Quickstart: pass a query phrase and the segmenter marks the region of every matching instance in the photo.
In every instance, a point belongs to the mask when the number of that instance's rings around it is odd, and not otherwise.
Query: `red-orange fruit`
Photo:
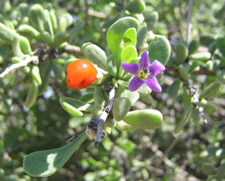
[[[68,86],[74,89],[81,89],[89,87],[93,82],[93,81],[97,80],[97,70],[94,65],[90,62],[86,60],[82,59],[80,59],[73,62],[68,66],[67,71],[67,82]]]

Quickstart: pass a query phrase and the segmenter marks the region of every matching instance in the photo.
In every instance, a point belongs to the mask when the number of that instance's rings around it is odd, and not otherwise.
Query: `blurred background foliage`
[[[193,66],[194,59],[186,56],[181,65],[188,68],[188,79],[180,74],[176,64],[181,64],[177,58],[176,47],[179,41],[185,44],[188,28],[188,14],[189,0],[174,1],[170,0],[145,0],[145,13],[158,12],[158,23],[151,29],[154,33],[164,35],[170,40],[173,50],[170,60],[167,65],[167,70],[161,78],[164,92],[156,94],[152,93],[152,104],[147,104],[140,101],[134,106],[144,108],[156,108],[164,114],[164,123],[162,128],[152,131],[139,130],[131,132],[122,132],[114,129],[111,135],[103,139],[99,147],[94,147],[93,140],[87,139],[60,171],[47,178],[32,178],[23,172],[23,156],[34,151],[56,148],[63,145],[70,136],[79,135],[86,127],[92,115],[86,115],[82,118],[70,117],[62,108],[58,100],[60,96],[79,98],[83,95],[91,92],[91,88],[80,91],[69,89],[66,84],[65,78],[61,80],[57,79],[55,73],[51,72],[47,90],[43,95],[39,95],[33,108],[27,109],[24,105],[25,100],[30,83],[26,68],[15,71],[0,79],[0,180],[5,181],[39,180],[43,181],[80,180],[160,180],[164,181],[177,180],[223,180],[225,176],[225,140],[224,136],[225,118],[225,92],[224,87],[219,93],[201,101],[208,121],[207,125],[201,117],[190,121],[179,134],[175,134],[176,126],[183,116],[185,107],[183,101],[188,91],[186,84],[197,86],[202,91],[212,82],[219,80],[224,84],[225,80],[225,56],[218,46],[212,52],[210,46],[219,37],[225,37],[225,5],[223,0],[204,0],[194,1],[192,9],[192,26],[191,40],[195,40],[199,43],[198,52],[211,52],[211,60],[201,60]],[[20,25],[29,23],[27,19],[29,10],[32,5],[37,3],[50,10],[54,10],[58,18],[64,13],[72,14],[73,20],[64,34],[68,34],[68,43],[81,47],[83,43],[89,41],[98,45],[107,52],[106,33],[111,24],[120,18],[128,15],[141,19],[143,15],[132,10],[128,11],[128,1],[118,0],[111,1],[96,0],[72,1],[59,0],[55,1],[33,0],[26,1],[14,0],[2,0],[0,7],[0,22],[17,31]],[[12,63],[10,58],[14,56],[10,45],[0,40],[0,72]],[[33,50],[39,47],[45,48],[46,44],[33,38],[29,38]],[[62,51],[61,59],[82,58],[82,53],[73,55]]]

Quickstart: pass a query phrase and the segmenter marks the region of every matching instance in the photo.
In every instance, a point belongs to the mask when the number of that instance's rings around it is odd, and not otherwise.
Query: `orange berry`
[[[90,62],[86,60],[82,59],[80,59],[73,62],[68,66],[67,71],[67,82],[68,86],[74,89],[81,89],[86,88],[92,84],[93,82],[93,81],[97,80],[97,70],[94,65]]]

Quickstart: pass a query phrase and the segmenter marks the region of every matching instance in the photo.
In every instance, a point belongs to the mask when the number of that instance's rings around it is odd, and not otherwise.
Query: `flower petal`
[[[121,66],[122,66],[123,69],[127,72],[128,72],[132,74],[136,74],[138,70],[138,64],[132,63],[122,62]]]
[[[136,91],[144,82],[144,81],[140,79],[139,79],[136,75],[131,81],[129,85],[129,90],[134,91]]]
[[[156,77],[153,77],[147,80],[145,80],[145,82],[153,91],[157,92],[161,92],[162,90],[161,86],[158,81]]]
[[[159,74],[164,71],[165,71],[166,68],[165,67],[160,61],[156,60],[155,59],[151,65],[150,64],[149,71],[152,76],[155,76]]]
[[[138,64],[139,66],[139,70],[147,69],[150,65],[149,57],[148,56],[148,52],[146,51],[144,51],[140,60]]]

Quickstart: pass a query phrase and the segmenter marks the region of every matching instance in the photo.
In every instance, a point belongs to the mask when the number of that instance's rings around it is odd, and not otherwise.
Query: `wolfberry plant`
[[[196,1],[192,0],[178,1],[165,0],[161,1],[138,0],[104,1],[95,0],[89,1],[34,1],[5,0],[1,3],[0,24],[0,158],[0,180],[139,180],[225,180],[224,134],[225,100],[225,36],[224,32],[225,4],[218,0]]]

